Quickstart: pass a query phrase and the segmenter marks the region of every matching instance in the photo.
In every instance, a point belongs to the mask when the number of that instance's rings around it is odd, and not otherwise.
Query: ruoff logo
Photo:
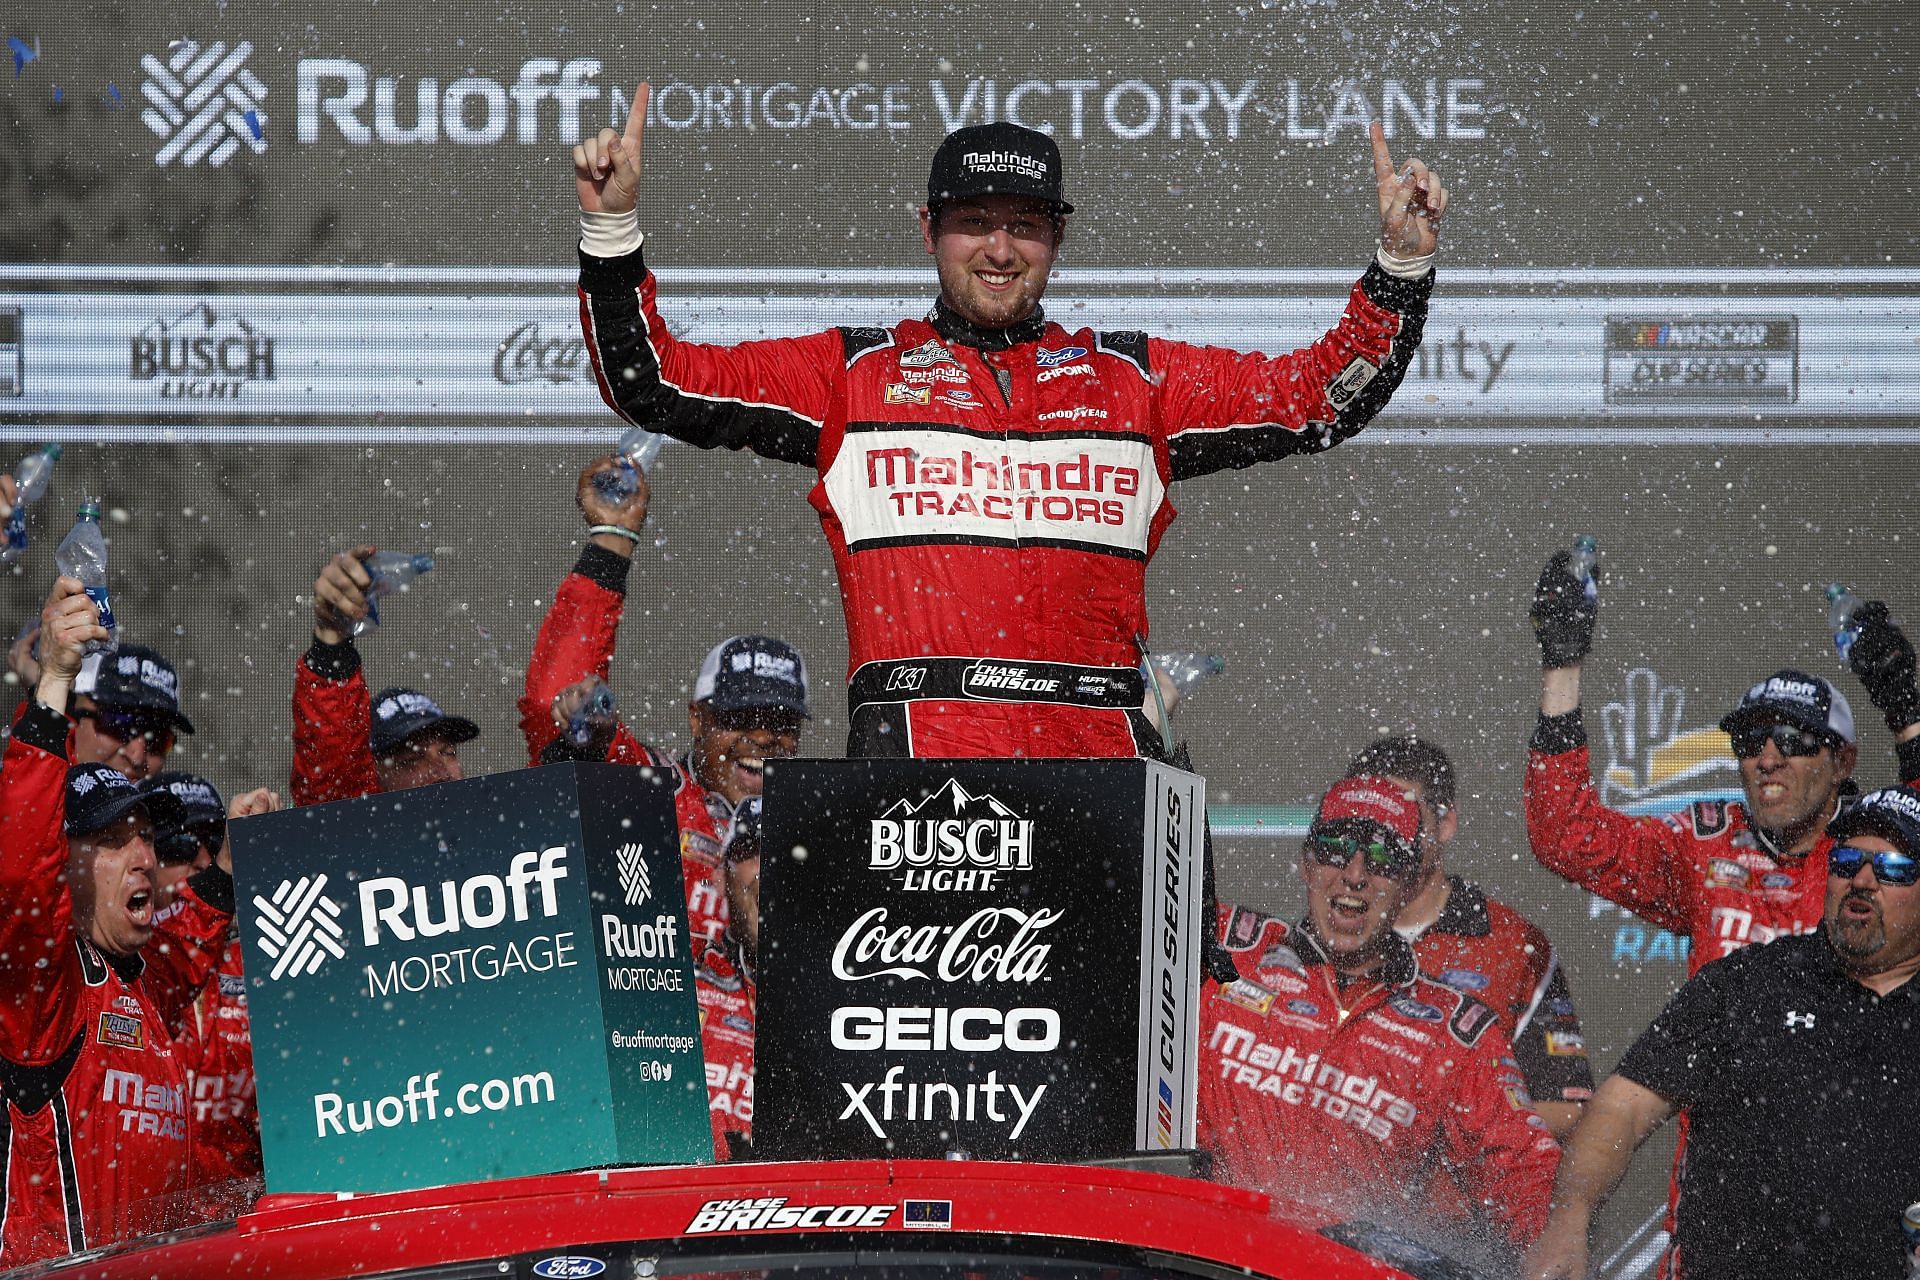
[[[1034,825],[990,795],[970,796],[955,778],[950,781],[916,805],[904,799],[895,803],[882,817],[871,821],[869,867],[873,870],[888,871],[962,867],[988,871],[1031,870]]]
[[[623,892],[625,903],[630,906],[641,906],[648,900],[651,894],[650,875],[644,859],[643,847],[639,844],[630,842],[621,846],[616,853],[618,880]]]
[[[254,46],[243,40],[229,52],[226,43],[218,40],[203,50],[194,40],[179,40],[170,45],[166,63],[149,53],[140,62],[147,75],[141,87],[148,104],[140,119],[161,142],[155,162],[164,167],[177,159],[188,167],[205,159],[211,167],[222,166],[243,144],[257,154],[265,152],[265,115],[260,107],[268,93],[265,85],[244,65]]]
[[[328,954],[339,960],[345,956],[344,933],[339,921],[343,908],[322,894],[329,878],[325,874],[280,883],[269,897],[254,896],[260,948],[274,963],[269,975],[273,980],[316,973]]]

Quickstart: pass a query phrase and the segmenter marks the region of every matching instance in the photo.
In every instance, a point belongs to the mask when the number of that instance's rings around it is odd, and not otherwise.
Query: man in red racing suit
[[[0,1088],[4,1093],[4,1208],[0,1210],[0,1270],[180,1225],[187,1216],[188,1125],[183,1073],[167,1026],[210,973],[231,912],[232,882],[228,869],[210,866],[192,882],[208,909],[188,944],[141,954],[153,931],[157,881],[150,813],[178,803],[164,793],[143,794],[120,772],[104,764],[68,765],[73,724],[66,713],[85,641],[108,638],[78,581],[62,577],[42,613],[42,676],[5,749],[0,781],[0,930]]]
[[[1341,322],[1310,347],[1278,358],[1050,322],[1038,306],[1073,207],[1062,196],[1060,153],[1052,138],[1007,122],[969,127],[948,136],[935,155],[921,227],[942,285],[931,315],[881,328],[842,327],[807,336],[716,346],[677,341],[656,308],[656,281],[643,260],[635,203],[643,97],[637,97],[625,138],[608,130],[574,149],[582,213],[580,317],[604,399],[626,419],[703,448],[729,447],[817,469],[811,497],[836,562],[850,649],[850,754],[862,755],[1071,757],[1155,754],[1138,665],[1147,628],[1144,570],[1175,512],[1166,493],[1171,482],[1334,446],[1357,432],[1385,405],[1420,342],[1445,191],[1418,160],[1396,175],[1377,126],[1373,141],[1384,247],[1351,293]]]
[[[645,519],[649,496],[644,477],[635,475],[635,492],[616,499],[594,484],[616,469],[616,460],[602,457],[581,473],[576,499],[593,533],[556,593],[535,642],[520,703],[521,725],[532,765],[577,757],[668,770],[672,777],[716,1157],[725,1160],[751,1143],[756,992],[731,924],[724,846],[741,802],[759,795],[765,762],[795,755],[807,709],[805,668],[797,653],[779,640],[758,636],[732,636],[711,649],[698,675],[688,717],[693,749],[677,760],[639,740],[624,723],[611,719],[586,727],[581,742],[567,736],[589,686],[608,679],[637,535]]]
[[[1238,980],[1205,985],[1201,1015],[1200,1140],[1227,1181],[1255,1187],[1308,1188],[1345,1216],[1386,1221],[1423,1237],[1458,1229],[1456,1180],[1513,1247],[1522,1248],[1538,1235],[1546,1219],[1559,1148],[1536,1112],[1495,1012],[1452,986],[1420,976],[1411,948],[1392,928],[1402,880],[1417,864],[1418,810],[1383,778],[1361,777],[1338,782],[1321,803],[1303,861],[1309,911],[1296,926],[1242,908],[1220,907],[1219,937],[1238,968]]]

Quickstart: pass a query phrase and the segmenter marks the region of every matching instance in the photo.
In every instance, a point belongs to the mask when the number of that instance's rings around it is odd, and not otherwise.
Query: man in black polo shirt
[[[1838,815],[1826,828],[1834,840],[1820,931],[1748,948],[1708,965],[1678,993],[1597,1092],[1562,1159],[1549,1225],[1527,1260],[1528,1280],[1584,1276],[1591,1215],[1624,1174],[1633,1151],[1677,1108],[1692,1118],[1672,1245],[1677,1280],[1823,1276],[1905,1278],[1901,1211],[1920,1194],[1920,1025],[1920,925],[1920,790],[1894,786],[1870,793]]]

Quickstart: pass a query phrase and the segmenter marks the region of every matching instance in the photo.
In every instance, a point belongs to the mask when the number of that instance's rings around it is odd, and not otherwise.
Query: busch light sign
[[[1079,1159],[1184,1149],[1193,1146],[1198,949],[1204,914],[1200,878],[1204,783],[1193,775],[1146,761],[855,761],[783,762],[769,768],[763,852],[756,1149],[771,1158],[884,1156]]]
[[[566,764],[261,816],[235,825],[239,917],[254,1044],[267,1183],[270,1192],[373,1192],[607,1164],[703,1162],[712,1152],[670,775],[626,766]]]

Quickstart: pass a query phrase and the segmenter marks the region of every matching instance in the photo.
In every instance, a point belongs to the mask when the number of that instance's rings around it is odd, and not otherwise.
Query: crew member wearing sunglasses
[[[1676,1109],[1691,1120],[1673,1246],[1686,1279],[1905,1275],[1902,1208],[1920,1197],[1920,1111],[1913,1104],[1920,1085],[1920,927],[1920,792],[1902,785],[1868,793],[1829,823],[1821,928],[1709,964],[1676,995],[1597,1092],[1561,1166],[1552,1219],[1525,1272],[1533,1280],[1586,1276],[1587,1227],[1595,1210],[1625,1173],[1633,1150]]]
[[[1524,1248],[1543,1227],[1559,1149],[1532,1105],[1494,1011],[1461,991],[1420,975],[1410,945],[1393,930],[1407,882],[1421,864],[1422,812],[1402,787],[1379,775],[1339,780],[1324,796],[1302,852],[1307,914],[1295,925],[1243,908],[1221,906],[1220,937],[1240,976],[1225,984],[1208,979],[1202,998],[1199,1140],[1215,1157],[1217,1175],[1239,1185],[1321,1196],[1344,1217],[1387,1221],[1451,1253],[1474,1253],[1485,1247],[1459,1234],[1458,1191],[1448,1186],[1441,1201],[1429,1199],[1441,1178],[1457,1181],[1511,1246]]]
[[[150,647],[123,643],[116,651],[88,658],[75,684],[71,714],[74,721],[74,762],[107,764],[138,783],[162,771],[179,734],[193,734],[193,724],[180,710],[178,677],[174,665]]]
[[[1820,922],[1830,838],[1823,831],[1850,792],[1858,755],[1855,719],[1847,699],[1828,680],[1786,668],[1753,685],[1721,722],[1739,766],[1744,802],[1703,801],[1668,816],[1632,816],[1603,806],[1595,789],[1580,707],[1581,666],[1590,647],[1598,600],[1569,572],[1564,551],[1547,564],[1536,588],[1532,617],[1543,660],[1541,716],[1531,743],[1525,787],[1528,834],[1535,857],[1550,871],[1690,941],[1689,972],[1748,944],[1811,931]],[[1849,660],[1894,734],[1902,779],[1920,781],[1920,688],[1916,688],[1914,648],[1881,605],[1873,604],[1855,616],[1864,628]],[[1655,731],[1660,710],[1642,708],[1642,735]]]

